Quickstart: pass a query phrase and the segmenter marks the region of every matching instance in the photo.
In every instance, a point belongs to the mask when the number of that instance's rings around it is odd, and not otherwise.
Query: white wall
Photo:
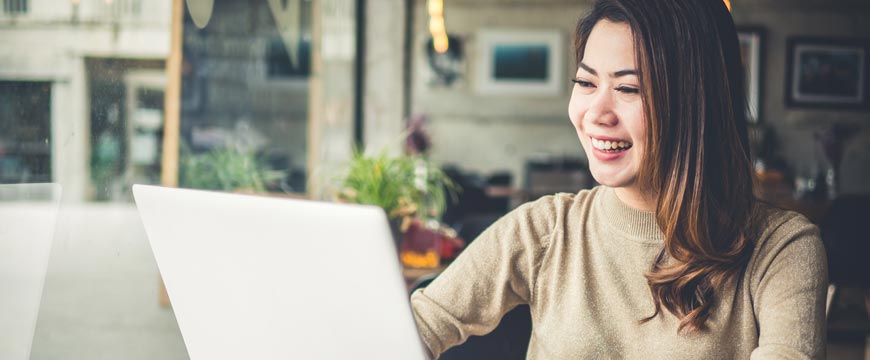
[[[28,13],[11,15],[0,12],[0,19],[15,18],[15,22],[21,24],[49,24],[62,25],[69,22],[96,24],[111,22],[119,22],[126,27],[135,26],[169,26],[171,1],[163,0],[77,0],[78,5],[73,4],[73,0],[26,0],[28,4]]]
[[[569,44],[577,19],[589,8],[588,1],[549,0],[545,1],[471,1],[445,1],[445,21],[448,34],[461,37],[465,59],[464,74],[458,85],[448,88],[429,85],[426,74],[428,66],[424,50],[428,35],[428,11],[425,0],[416,0],[414,27],[412,91],[411,114],[425,114],[429,119],[429,127],[433,142],[432,156],[438,162],[456,164],[466,170],[485,174],[506,169],[513,173],[516,185],[520,185],[526,160],[533,157],[564,156],[585,158],[579,142],[567,116],[567,107],[570,96],[570,78],[574,71],[573,51]],[[476,52],[476,34],[483,29],[556,30],[562,34],[565,43],[563,56],[565,60],[560,79],[562,86],[560,94],[555,96],[503,96],[479,95],[475,90],[475,62],[479,56]]]
[[[363,113],[364,121],[364,142],[368,151],[377,153],[384,149],[397,153],[401,142],[400,134],[404,127],[403,107],[404,99],[402,69],[404,60],[405,22],[405,0],[380,1],[367,1],[367,12],[365,42],[365,81]],[[392,21],[378,21],[381,19],[389,19]]]

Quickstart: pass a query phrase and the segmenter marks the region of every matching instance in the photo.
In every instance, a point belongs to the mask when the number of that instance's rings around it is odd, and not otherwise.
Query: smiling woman
[[[433,357],[473,336],[485,334],[496,327],[504,314],[521,303],[530,305],[533,325],[527,356],[531,359],[599,358],[821,358],[825,355],[824,307],[827,267],[817,228],[800,215],[776,209],[755,201],[746,125],[746,104],[737,34],[728,9],[720,0],[597,0],[591,12],[578,23],[575,45],[577,64],[568,114],[589,161],[591,173],[602,186],[572,194],[557,194],[521,206],[488,229],[428,287],[412,294],[412,305],[421,334]]]
[[[679,326],[700,329],[708,317],[715,288],[719,287],[740,270],[750,254],[747,228],[753,204],[752,183],[744,112],[745,102],[736,33],[729,16],[717,16],[701,6],[692,10],[706,13],[722,28],[711,30],[681,19],[672,19],[679,27],[672,33],[652,35],[656,18],[667,19],[667,12],[655,17],[634,16],[612,5],[598,7],[596,12],[579,24],[576,46],[580,78],[591,69],[585,62],[615,67],[608,77],[591,75],[610,91],[587,91],[590,96],[574,93],[568,113],[579,132],[594,140],[604,134],[625,132],[638,146],[624,159],[612,155],[602,156],[599,149],[584,147],[590,156],[592,173],[600,183],[612,187],[619,198],[631,207],[655,211],[657,224],[665,234],[665,246],[646,275],[652,289],[656,315],[663,305],[681,320]],[[697,57],[681,57],[676,44],[689,44]],[[732,177],[728,181],[716,182],[723,170]],[[635,59],[669,59],[665,62],[643,62]],[[720,39],[712,45],[702,39]],[[645,86],[641,93],[636,85],[639,81]],[[675,103],[666,99],[684,99]],[[647,75],[638,80],[637,73]]]

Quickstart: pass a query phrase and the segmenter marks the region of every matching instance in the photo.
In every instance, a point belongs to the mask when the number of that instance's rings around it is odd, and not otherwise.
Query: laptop
[[[61,185],[46,182],[45,184],[26,184],[0,185],[0,294],[0,359],[21,360],[29,359],[36,327],[43,289],[56,227],[61,198]]]
[[[383,209],[371,206],[338,204],[139,185],[133,185],[133,194],[191,360],[241,359],[425,359],[425,353],[414,322],[396,251]]]

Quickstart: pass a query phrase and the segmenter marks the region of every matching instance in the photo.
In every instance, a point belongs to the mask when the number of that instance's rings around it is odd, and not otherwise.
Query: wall
[[[584,157],[579,142],[567,118],[567,106],[570,95],[570,78],[574,71],[574,62],[568,42],[577,20],[588,8],[588,1],[471,1],[445,1],[445,21],[448,34],[458,36],[463,42],[462,46],[466,61],[461,70],[463,75],[456,85],[449,87],[429,85],[424,43],[429,39],[426,0],[416,0],[414,20],[413,64],[411,114],[425,114],[429,120],[429,130],[432,137],[432,156],[436,161],[456,164],[467,170],[485,174],[506,169],[513,173],[516,185],[522,177],[524,163],[531,157],[565,156]],[[482,29],[555,29],[561,33],[565,44],[561,94],[554,96],[497,96],[476,94],[474,86],[477,32]]]
[[[364,141],[367,151],[376,152],[386,149],[395,153],[399,148],[404,122],[403,109],[404,95],[403,91],[402,70],[405,54],[404,50],[405,34],[405,1],[366,1],[366,10],[365,59],[364,64],[365,70],[363,107],[364,127],[363,131]],[[380,19],[391,19],[391,21],[377,21]]]
[[[766,60],[762,85],[762,121],[772,127],[777,135],[780,148],[779,152],[794,169],[797,174],[811,175],[814,168],[824,167],[824,157],[815,142],[813,135],[834,123],[842,123],[858,126],[858,132],[846,145],[841,172],[841,189],[843,193],[870,193],[870,119],[870,111],[819,110],[787,107],[785,101],[787,63],[786,48],[787,37],[794,36],[841,37],[870,37],[870,2],[851,0],[811,0],[793,1],[786,4],[770,0],[734,1],[733,14],[737,25],[758,25],[764,27],[766,34],[764,49]]]
[[[574,72],[570,43],[576,21],[591,5],[592,1],[548,0],[544,1],[488,0],[458,0],[445,2],[445,18],[448,33],[457,35],[465,41],[466,59],[464,66],[465,80],[458,86],[447,88],[428,85],[426,58],[423,50],[428,36],[426,0],[416,0],[415,13],[411,112],[428,115],[434,144],[433,157],[442,163],[456,163],[469,170],[486,173],[502,169],[510,170],[517,179],[521,179],[523,164],[529,158],[544,156],[568,156],[585,157],[568,120],[566,111],[569,97],[569,77]],[[766,29],[764,76],[762,84],[762,121],[772,127],[779,138],[782,156],[799,173],[809,172],[821,158],[812,135],[835,121],[859,125],[859,134],[848,145],[843,163],[841,186],[843,192],[870,193],[870,120],[870,112],[815,110],[786,108],[784,101],[786,37],[798,35],[870,37],[870,2],[859,0],[807,0],[783,2],[768,0],[733,0],[734,18],[738,26],[759,25]],[[548,97],[498,97],[477,95],[474,90],[475,41],[478,31],[487,28],[559,29],[565,37],[565,86],[561,95]]]

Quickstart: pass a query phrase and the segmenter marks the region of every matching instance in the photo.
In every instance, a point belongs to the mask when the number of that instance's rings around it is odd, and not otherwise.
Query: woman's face
[[[634,43],[630,27],[625,23],[616,23],[601,19],[594,27],[587,41],[582,60],[575,76],[573,89],[569,107],[569,117],[576,130],[587,157],[592,175],[598,183],[615,188],[635,188],[644,148],[646,129],[643,113],[643,106],[636,63]]]

